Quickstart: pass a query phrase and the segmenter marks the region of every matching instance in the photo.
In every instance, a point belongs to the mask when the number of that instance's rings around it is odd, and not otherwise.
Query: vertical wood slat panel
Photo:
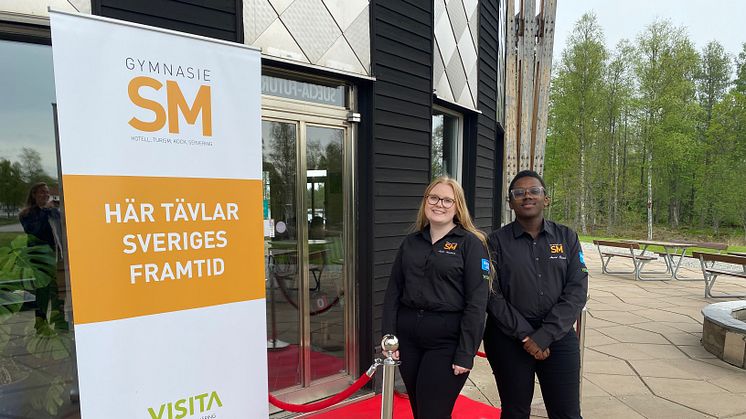
[[[537,62],[538,69],[538,85],[537,94],[538,96],[536,114],[536,128],[534,132],[534,144],[532,169],[542,175],[544,166],[544,156],[548,118],[549,91],[552,60],[556,10],[557,5],[556,0],[543,0],[541,19],[542,23],[542,32],[539,39],[539,46]]]
[[[473,218],[476,226],[488,233],[497,226],[493,225],[494,206],[501,202],[493,196],[495,182],[499,182],[502,178],[502,174],[496,171],[494,148],[503,144],[496,144],[497,138],[497,90],[488,84],[497,80],[498,66],[497,51],[494,51],[499,38],[498,32],[500,25],[479,25],[478,76],[478,86],[477,103],[478,109],[482,112],[478,117],[475,166],[480,162],[488,169],[486,176],[478,176],[475,169],[474,191],[475,207]],[[495,22],[498,15],[497,2],[482,1],[479,6],[480,22],[488,21]]]
[[[508,181],[514,177],[518,170],[517,148],[518,134],[518,123],[519,119],[518,108],[518,63],[516,27],[518,17],[516,16],[513,1],[508,0],[506,6],[507,33],[506,40],[506,52],[505,99],[505,123],[503,172],[504,176],[502,189],[503,195],[507,195]],[[503,214],[502,219],[504,223],[509,221],[512,215],[507,203],[503,201]]]
[[[373,188],[372,203],[386,203],[372,209],[372,220],[360,220],[371,224],[371,258],[376,274],[371,273],[372,290],[384,290],[388,282],[388,277],[395,252],[390,248],[397,247],[407,234],[406,223],[402,223],[398,233],[387,224],[393,217],[406,219],[410,222],[414,221],[422,192],[430,180],[430,166],[421,162],[430,160],[432,92],[433,24],[434,3],[430,1],[417,2],[417,7],[400,0],[372,0],[370,5],[373,17],[371,31],[372,46],[371,53],[373,74],[377,77],[373,89],[373,142],[370,156]],[[372,293],[372,341],[375,346],[381,338],[380,321],[383,308],[384,291]],[[399,28],[397,42],[390,42],[390,27]],[[408,78],[425,81],[411,84],[403,88],[400,83]],[[430,28],[426,31],[411,29],[422,27],[423,22],[429,22]],[[402,66],[402,57],[406,57],[408,65]],[[423,43],[423,36],[427,36],[427,42]],[[413,103],[427,106],[412,106]]]
[[[92,12],[99,15],[193,34],[242,43],[243,39],[243,8],[241,0],[228,0],[203,2],[192,0],[92,0]]]
[[[522,37],[519,43],[519,62],[520,74],[519,113],[520,123],[518,136],[519,140],[518,147],[519,166],[518,170],[528,169],[531,162],[531,134],[534,99],[535,53],[536,18],[534,0],[522,1],[521,21],[522,29]]]

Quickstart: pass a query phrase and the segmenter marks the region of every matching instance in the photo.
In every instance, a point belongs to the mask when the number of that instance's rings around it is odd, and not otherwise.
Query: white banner
[[[260,52],[234,44],[102,18],[50,11],[58,116],[62,179],[78,365],[82,418],[99,419],[259,418],[268,416],[262,209],[260,105]]]

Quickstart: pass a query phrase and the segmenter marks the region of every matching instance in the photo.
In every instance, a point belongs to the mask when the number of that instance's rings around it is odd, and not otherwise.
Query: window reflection
[[[296,198],[297,126],[293,123],[262,121],[263,173],[264,193],[265,252],[267,264],[267,336],[269,387],[270,392],[301,384],[300,316],[297,303],[299,296],[299,263],[297,249],[297,235]]]
[[[49,46],[0,41],[0,57],[9,57],[0,68],[0,92],[4,93],[0,106],[0,231],[0,417],[27,418],[79,418],[70,296],[63,263],[64,239],[61,224],[60,194],[54,136],[53,107],[55,100],[51,50]]]
[[[343,237],[343,211],[344,207],[343,182],[343,148],[344,130],[336,128],[307,126],[307,139],[306,206],[309,218],[309,239],[308,244],[310,280],[310,289],[311,363],[311,379],[316,380],[345,371],[344,296],[343,266],[344,262]]]
[[[431,177],[434,178],[445,175],[457,179],[459,178],[459,170],[460,122],[460,117],[438,110],[434,110],[432,118],[431,168]]]

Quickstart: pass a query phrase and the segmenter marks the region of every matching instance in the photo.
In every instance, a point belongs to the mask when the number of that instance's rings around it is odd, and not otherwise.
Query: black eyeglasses
[[[510,195],[515,199],[519,199],[524,197],[528,193],[533,196],[539,196],[546,190],[542,187],[533,187],[529,188],[515,188],[510,191]]]
[[[447,198],[443,198],[436,196],[438,195],[428,195],[427,198],[427,202],[431,205],[435,206],[436,205],[440,202],[442,202],[442,206],[447,209],[452,207],[454,205],[455,201],[454,199],[446,197]]]

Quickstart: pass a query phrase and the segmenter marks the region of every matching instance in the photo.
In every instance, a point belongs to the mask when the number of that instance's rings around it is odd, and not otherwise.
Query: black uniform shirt
[[[477,236],[457,226],[433,245],[429,227],[423,231],[410,234],[404,240],[400,247],[393,266],[385,297],[383,319],[383,332],[396,334],[396,324],[399,305],[421,310],[440,312],[461,312],[460,337],[453,363],[464,368],[472,368],[473,360],[482,338],[488,294],[489,263],[487,250]]]
[[[567,227],[544,219],[542,229],[536,239],[526,232],[518,222],[513,222],[492,233],[488,238],[498,282],[493,288],[495,292],[491,294],[488,309],[491,324],[495,322],[503,333],[520,340],[529,335],[542,348],[546,348],[554,341],[564,336],[572,327],[586,302],[587,297],[588,275],[577,234]],[[535,329],[531,324],[541,324]]]

